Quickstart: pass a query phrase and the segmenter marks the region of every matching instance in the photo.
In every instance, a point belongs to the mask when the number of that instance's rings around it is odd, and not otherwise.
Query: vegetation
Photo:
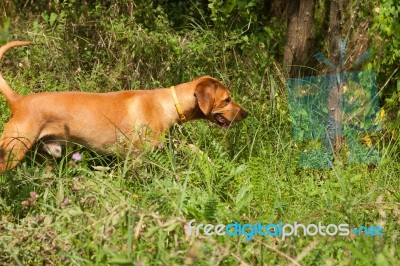
[[[400,197],[400,165],[398,136],[400,91],[398,65],[400,55],[398,18],[400,10],[395,0],[375,1],[348,1],[346,17],[358,12],[347,28],[355,27],[350,36],[359,36],[364,28],[366,39],[350,38],[348,55],[356,59],[360,42],[374,50],[375,56],[363,63],[363,68],[377,70],[381,101],[385,112],[381,131],[368,136],[383,156],[377,165],[349,164],[344,156],[336,158],[332,169],[305,169],[298,166],[300,155],[306,146],[292,138],[284,71],[282,64],[286,34],[285,1],[232,1],[140,1],[111,0],[105,1],[27,1],[18,0],[1,2],[0,43],[16,39],[33,41],[32,47],[11,49],[2,60],[1,72],[10,85],[21,94],[49,91],[78,90],[92,92],[102,92],[162,87],[183,82],[205,74],[216,77],[229,87],[234,97],[251,115],[227,132],[202,121],[191,122],[168,132],[163,149],[144,151],[135,158],[104,157],[82,147],[68,149],[62,160],[40,159],[36,149],[14,170],[0,176],[0,264],[11,265],[91,265],[145,265],[152,264],[175,265],[185,264],[212,265],[322,265],[395,265],[399,263]],[[384,236],[326,236],[256,237],[248,242],[244,236],[188,236],[184,228],[192,218],[198,223],[274,223],[335,224],[346,223],[353,227],[378,225],[384,228]],[[328,1],[318,0],[314,16],[315,41],[312,51],[322,50],[326,55],[329,47],[323,33],[327,25]],[[0,130],[11,114],[5,100],[0,100]],[[311,62],[314,74],[327,73],[319,64]],[[71,159],[74,152],[82,154],[82,160]]]

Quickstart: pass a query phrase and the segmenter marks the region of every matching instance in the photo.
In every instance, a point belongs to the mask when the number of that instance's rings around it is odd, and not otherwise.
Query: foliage
[[[384,82],[390,84],[384,90],[384,94],[386,99],[385,106],[392,114],[392,118],[397,118],[390,123],[392,128],[399,128],[400,108],[399,109],[400,97],[400,72],[398,63],[400,60],[400,23],[399,25],[400,14],[399,3],[395,0],[385,0],[380,2],[380,4],[374,8],[374,18],[370,33],[370,34],[375,36],[378,32],[378,38],[373,38],[376,52],[376,58],[374,66],[383,74]]]

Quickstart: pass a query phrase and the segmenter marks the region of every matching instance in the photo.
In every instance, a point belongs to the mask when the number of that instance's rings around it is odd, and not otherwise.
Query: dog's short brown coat
[[[105,93],[65,92],[46,92],[22,96],[11,89],[0,74],[0,91],[5,97],[10,107],[12,115],[5,127],[0,142],[0,173],[15,167],[19,162],[38,140],[43,140],[47,143],[49,152],[55,154],[58,141],[69,141],[81,144],[102,153],[107,153],[116,149],[125,149],[132,143],[137,146],[144,141],[156,146],[159,142],[160,135],[180,120],[173,97],[169,88],[112,92]],[[247,117],[247,112],[232,100],[229,91],[217,80],[207,75],[186,83],[180,84],[175,86],[177,97],[187,120],[205,118],[227,129],[233,121],[239,121]],[[0,48],[0,59],[7,50],[16,46],[28,45],[30,42],[14,41],[8,43]]]

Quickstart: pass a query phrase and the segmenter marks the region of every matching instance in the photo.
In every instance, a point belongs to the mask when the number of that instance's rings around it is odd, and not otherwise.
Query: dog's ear
[[[206,76],[201,76],[193,79],[193,81],[198,81],[202,79],[208,80],[212,81],[210,80],[217,82],[219,82],[217,79],[212,77],[208,75],[204,75]]]
[[[195,89],[194,95],[197,99],[198,104],[201,110],[206,116],[210,115],[214,105],[217,83],[211,79],[207,79],[204,81],[202,81],[198,83]]]
[[[213,79],[211,76],[207,75],[203,76],[201,76],[193,79],[193,81],[196,81],[202,79]]]

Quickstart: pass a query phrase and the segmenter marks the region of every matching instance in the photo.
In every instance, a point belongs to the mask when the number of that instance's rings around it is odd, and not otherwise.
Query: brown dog
[[[10,169],[14,168],[32,146],[40,140],[44,141],[46,150],[54,156],[61,156],[61,144],[65,141],[75,142],[102,153],[129,149],[131,144],[138,146],[145,141],[157,146],[161,135],[175,123],[204,118],[209,120],[224,128],[229,128],[232,121],[239,121],[247,117],[247,112],[232,100],[229,91],[217,80],[208,76],[201,77],[189,82],[166,88],[151,90],[124,91],[104,93],[66,92],[47,92],[23,96],[15,93],[0,74],[0,91],[5,97],[10,107],[12,116],[5,126],[3,135],[0,140],[0,173]],[[30,42],[14,41],[8,43],[0,48],[0,59],[7,50],[13,47],[28,45]]]

